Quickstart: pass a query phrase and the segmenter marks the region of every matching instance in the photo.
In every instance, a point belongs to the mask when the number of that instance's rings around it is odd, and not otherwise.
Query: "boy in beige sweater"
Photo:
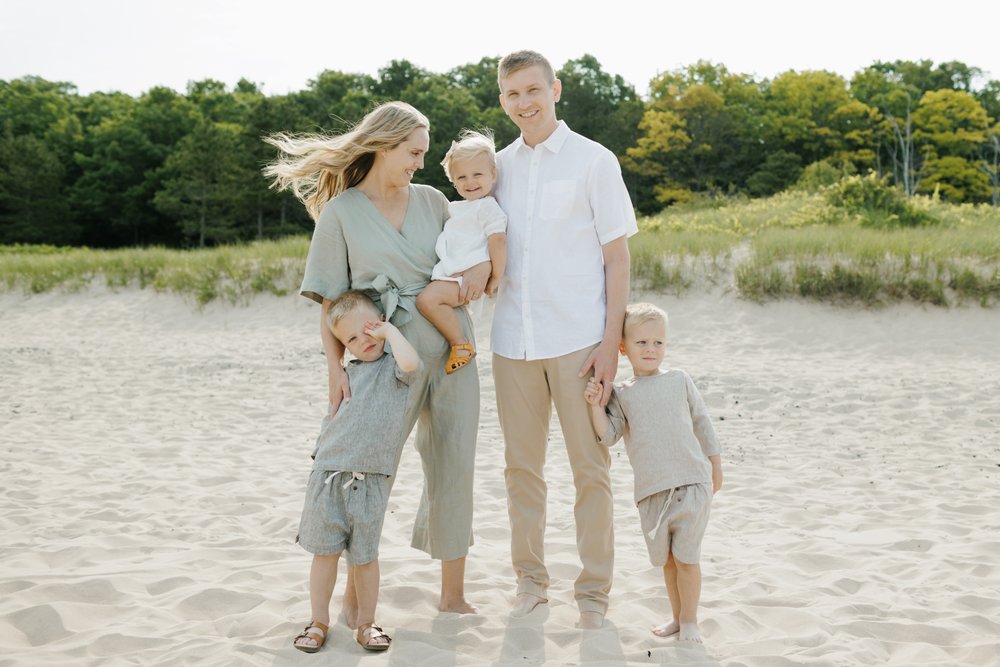
[[[653,628],[653,634],[662,637],[678,634],[681,641],[702,642],[697,622],[697,610],[701,589],[700,552],[713,494],[722,487],[721,449],[705,405],[691,378],[682,370],[661,368],[667,341],[667,314],[661,309],[647,302],[627,306],[620,351],[628,357],[633,369],[633,378],[615,386],[613,396],[605,409],[600,406],[600,386],[591,379],[584,395],[590,406],[592,423],[601,443],[609,447],[624,436],[625,446],[635,477],[635,497],[651,563],[662,568],[673,617],[672,621]]]

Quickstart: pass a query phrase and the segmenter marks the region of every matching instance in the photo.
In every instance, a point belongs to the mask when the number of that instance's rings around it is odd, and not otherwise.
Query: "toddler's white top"
[[[436,252],[440,261],[433,267],[431,280],[441,280],[478,264],[489,260],[487,238],[494,233],[505,233],[508,218],[493,196],[487,196],[476,200],[450,202],[448,205],[450,218],[446,221],[442,232],[437,239]]]

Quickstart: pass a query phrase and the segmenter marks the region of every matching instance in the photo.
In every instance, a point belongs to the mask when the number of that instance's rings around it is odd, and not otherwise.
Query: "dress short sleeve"
[[[481,221],[484,233],[487,237],[494,234],[506,232],[507,224],[507,216],[503,210],[493,197],[488,197],[480,210]]]
[[[350,273],[348,263],[348,254],[341,221],[335,204],[332,200],[324,208],[316,223],[309,250],[302,284],[300,290],[302,295],[322,304],[324,298],[332,300],[350,288]]]

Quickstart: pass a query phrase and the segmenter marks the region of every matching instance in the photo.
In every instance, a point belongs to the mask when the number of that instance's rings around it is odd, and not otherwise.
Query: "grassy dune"
[[[946,306],[970,301],[990,306],[1000,300],[1000,210],[986,206],[950,205],[928,198],[912,200],[912,205],[929,221],[916,227],[890,224],[871,226],[866,215],[832,204],[825,194],[789,191],[768,199],[730,202],[716,208],[707,203],[693,208],[673,208],[640,222],[640,233],[630,241],[635,285],[651,289],[680,291],[704,282],[734,289],[743,297],[760,301],[796,297],[835,302],[858,303],[871,306],[907,300]]]
[[[875,306],[904,300],[946,306],[969,302],[990,306],[1000,301],[1000,210],[986,206],[949,205],[930,198],[907,200],[924,223],[906,227],[878,217],[874,226],[868,211],[836,205],[825,192],[789,191],[767,199],[710,201],[669,209],[658,215],[640,220],[640,232],[630,240],[634,285],[638,288],[679,293],[689,289],[735,290],[742,297],[759,301],[798,298]],[[256,293],[287,294],[298,289],[309,245],[309,237],[292,237],[279,240],[190,251],[156,248],[109,250],[69,249],[46,246],[0,246],[0,289],[38,293],[56,289],[74,292],[99,280],[111,288],[135,286],[192,296],[200,305],[216,299],[242,303]]]

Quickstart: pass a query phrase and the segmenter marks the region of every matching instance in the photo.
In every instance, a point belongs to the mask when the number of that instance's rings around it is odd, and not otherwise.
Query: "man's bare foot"
[[[681,623],[679,629],[679,634],[678,641],[692,642],[701,644],[703,642],[697,623]]]
[[[528,615],[539,605],[547,603],[547,599],[525,592],[517,594],[511,610],[511,617],[523,617]]]
[[[577,628],[582,629],[600,629],[603,625],[604,619],[604,615],[599,612],[593,611],[582,611],[576,625]]]
[[[346,604],[346,603],[341,607],[340,618],[351,630],[356,630],[358,626],[358,607]]]
[[[676,619],[668,623],[653,628],[652,633],[659,637],[668,637],[678,633],[681,627]]]
[[[465,614],[477,614],[478,612],[476,608],[463,599],[453,602],[442,600],[439,605],[439,611],[441,612]]]

